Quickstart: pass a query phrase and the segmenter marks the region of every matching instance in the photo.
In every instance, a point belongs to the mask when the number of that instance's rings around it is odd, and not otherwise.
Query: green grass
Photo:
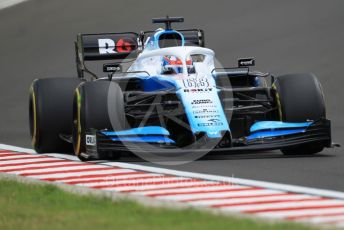
[[[264,230],[269,229],[311,229],[304,226],[290,223],[279,223],[273,224],[260,221],[215,215],[193,209],[183,210],[176,210],[161,208],[146,207],[131,201],[123,200],[116,202],[111,201],[110,199],[91,196],[80,196],[66,192],[52,185],[25,184],[5,179],[0,179],[0,229],[23,229],[27,230],[34,229],[101,229],[117,229],[121,230],[128,229],[147,229],[151,230],[156,229],[160,230],[164,229],[195,229],[199,230],[204,229],[233,229],[237,230],[248,229],[253,230],[260,229]]]

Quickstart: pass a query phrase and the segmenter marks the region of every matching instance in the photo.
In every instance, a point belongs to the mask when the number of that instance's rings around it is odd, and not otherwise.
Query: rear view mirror
[[[253,66],[255,65],[255,59],[253,58],[242,58],[238,60],[238,67],[242,67]]]

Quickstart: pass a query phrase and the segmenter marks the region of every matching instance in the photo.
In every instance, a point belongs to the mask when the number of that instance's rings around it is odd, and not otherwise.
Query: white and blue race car
[[[255,65],[253,58],[239,59],[237,68],[224,68],[216,61],[214,51],[204,47],[204,33],[201,29],[175,30],[170,27],[172,22],[184,22],[182,17],[153,18],[153,23],[164,23],[166,28],[138,33],[79,34],[75,43],[78,78],[54,78],[38,79],[33,82],[30,91],[30,128],[33,146],[38,153],[59,152],[74,152],[81,160],[117,158],[124,152],[148,152],[185,154],[196,151],[230,153],[242,151],[279,149],[285,154],[314,154],[320,152],[326,147],[333,147],[331,136],[330,121],[326,119],[324,97],[320,83],[313,74],[292,74],[280,76],[250,70],[249,66]],[[97,70],[98,66],[102,66],[102,71]],[[102,61],[102,65],[94,65]],[[85,65],[90,62],[90,66]]]

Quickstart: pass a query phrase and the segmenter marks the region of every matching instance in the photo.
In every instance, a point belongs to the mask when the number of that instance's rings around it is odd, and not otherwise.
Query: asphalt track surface
[[[273,0],[267,1],[153,1],[69,0],[50,1],[42,0],[32,0],[0,11],[0,138],[0,142],[25,147],[30,147],[28,121],[28,90],[33,78],[64,76],[76,77],[73,42],[77,33],[117,32],[156,29],[151,23],[151,18],[166,15],[185,16],[185,23],[178,28],[200,27],[206,31],[206,46],[214,50],[219,60],[226,66],[235,66],[238,57],[255,56],[257,61],[256,69],[277,74],[311,72],[317,75],[323,86],[326,98],[328,118],[333,121],[333,141],[344,144],[344,108],[343,97],[344,74],[342,70],[344,51],[344,2],[340,0],[324,1],[277,1]],[[180,170],[261,180],[335,190],[344,191],[344,158],[342,148],[326,150],[314,157],[284,157],[277,151],[238,155],[224,155],[208,156],[198,161],[183,165],[168,167]],[[124,159],[139,164],[152,165],[134,158]]]

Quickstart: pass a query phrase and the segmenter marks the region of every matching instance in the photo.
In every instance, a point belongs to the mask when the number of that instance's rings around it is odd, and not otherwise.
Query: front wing
[[[187,154],[192,152],[219,153],[235,153],[253,151],[272,150],[298,146],[299,145],[317,143],[322,143],[324,147],[333,147],[334,145],[331,138],[331,121],[326,119],[322,119],[315,122],[309,122],[309,124],[304,127],[291,127],[275,128],[268,130],[262,130],[257,132],[253,132],[251,135],[237,139],[233,139],[231,147],[222,147],[208,148],[208,147],[193,149],[179,148],[175,146],[173,140],[169,139],[167,133],[161,132],[157,132],[160,134],[139,135],[122,137],[118,137],[114,132],[107,132],[94,130],[87,135],[95,137],[95,142],[86,146],[86,155],[92,158],[98,158],[98,152],[119,152],[124,153],[133,152],[140,153],[175,154],[179,154],[183,153]]]

